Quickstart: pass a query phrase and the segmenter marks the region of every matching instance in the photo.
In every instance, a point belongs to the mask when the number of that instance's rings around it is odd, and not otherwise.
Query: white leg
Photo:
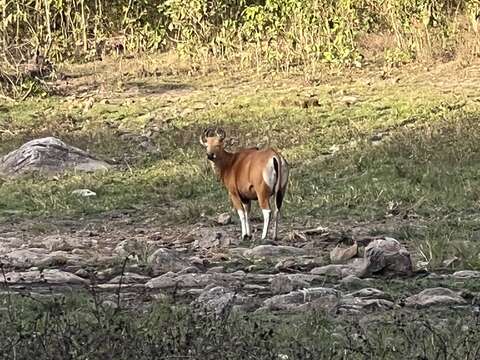
[[[242,236],[241,234],[242,240],[247,234],[247,223],[244,210],[240,209],[237,209],[238,214],[240,219],[241,224],[241,228]]]
[[[266,237],[268,233],[268,231],[270,220],[270,216],[271,210],[269,209],[262,209],[262,211],[264,219],[264,223],[262,235],[262,239],[263,241]]]
[[[251,237],[251,229],[249,221],[250,204],[243,204],[244,211],[245,217],[245,221],[246,233],[247,237]]]
[[[278,209],[274,209],[273,214],[273,240],[275,240],[277,239],[277,235],[278,221],[280,216],[280,212]]]

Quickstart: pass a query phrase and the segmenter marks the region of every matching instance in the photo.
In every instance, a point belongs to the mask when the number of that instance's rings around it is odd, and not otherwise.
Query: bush
[[[286,69],[299,64],[307,65],[313,62],[323,62],[361,66],[364,50],[360,45],[359,38],[374,33],[393,39],[393,49],[385,47],[389,54],[412,54],[409,58],[437,58],[456,53],[461,47],[463,56],[477,55],[479,51],[478,24],[480,5],[476,0],[443,1],[423,0],[360,0],[307,0],[187,0],[140,1],[118,0],[112,2],[105,0],[49,0],[45,1],[12,0],[1,3],[0,39],[7,57],[19,57],[25,50],[40,47],[57,60],[76,58],[90,59],[117,48],[118,43],[129,52],[174,50],[203,62],[212,57],[227,60],[238,60],[247,66],[264,64],[279,69]]]

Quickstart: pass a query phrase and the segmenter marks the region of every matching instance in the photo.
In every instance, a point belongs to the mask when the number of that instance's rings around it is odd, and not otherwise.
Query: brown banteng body
[[[224,146],[225,132],[220,129],[214,130],[206,129],[200,138],[200,143],[207,149],[207,157],[211,162],[215,171],[227,189],[231,200],[239,215],[242,227],[242,238],[251,238],[251,231],[248,218],[252,200],[257,200],[264,216],[264,225],[262,235],[262,240],[266,238],[270,224],[271,210],[270,200],[273,196],[273,239],[276,239],[279,214],[285,194],[288,180],[288,165],[284,158],[276,151],[272,149],[247,148],[234,153],[225,151]]]

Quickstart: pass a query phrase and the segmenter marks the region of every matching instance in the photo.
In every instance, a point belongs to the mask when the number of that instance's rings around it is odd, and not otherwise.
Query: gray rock
[[[94,192],[88,189],[77,189],[71,192],[72,195],[83,197],[95,197],[97,194]]]
[[[339,264],[344,263],[348,260],[356,256],[358,251],[358,246],[355,242],[355,244],[347,248],[339,247],[341,246],[336,246],[330,253],[330,259],[332,263],[337,263]]]
[[[212,287],[207,287],[192,304],[194,306],[204,311],[211,313],[213,313],[218,316],[222,316],[231,309],[232,309],[234,305],[244,304],[248,301],[246,298],[240,295],[235,293],[234,291],[221,286],[214,286]]]
[[[373,288],[365,288],[348,294],[345,296],[356,297],[366,299],[386,299],[391,300],[390,296],[386,295],[383,291]]]
[[[198,267],[192,266],[188,266],[177,272],[178,275],[185,274],[190,274],[199,273],[201,272]]]
[[[348,96],[344,96],[339,100],[344,103],[348,106],[356,104],[359,100],[359,98],[355,96],[351,95],[346,95]]]
[[[223,213],[218,215],[216,222],[221,225],[227,225],[231,223],[232,222],[232,218],[230,214],[228,213]]]
[[[89,283],[88,281],[76,275],[70,273],[55,269],[51,269],[42,271],[34,270],[36,271],[19,272],[10,272],[6,274],[4,279],[3,276],[0,276],[2,281],[5,281],[10,284],[18,284],[43,283],[59,285],[63,284],[76,285],[84,285]]]
[[[289,246],[260,245],[245,252],[245,257],[262,258],[272,258],[294,256],[299,256],[306,255],[306,251],[300,248]]]
[[[317,304],[323,304],[329,307],[336,302],[340,294],[339,292],[334,289],[321,287],[316,288],[312,288],[293,291],[287,294],[280,295],[276,295],[264,301],[264,307],[270,310],[299,310],[299,307],[303,309],[302,305],[308,304],[313,302],[317,302]],[[320,300],[324,299],[324,303]]]
[[[111,167],[105,162],[100,160],[80,149],[68,145],[56,138],[52,137],[48,137],[30,141],[26,143],[19,148],[0,158],[0,175],[9,176],[15,176],[26,173],[33,172],[41,172],[47,174],[54,174],[61,173],[68,170],[77,171],[90,171],[106,170]]]
[[[9,265],[16,268],[28,268],[36,265],[49,256],[48,252],[44,249],[36,248],[31,248],[29,249],[25,249],[15,250],[6,254],[2,257],[4,262]]]
[[[139,249],[147,249],[147,245],[146,242],[133,238],[129,238],[121,241],[117,243],[113,251],[115,254],[124,257],[131,255],[138,252]]]
[[[90,276],[90,272],[83,268],[80,269],[78,269],[75,273],[75,275],[79,276],[79,277],[88,279]]]
[[[213,267],[208,269],[207,272],[208,273],[220,273],[224,272],[224,267],[222,266],[215,266]]]
[[[365,267],[361,275],[365,276],[376,274],[401,275],[411,275],[413,270],[412,263],[409,252],[395,239],[386,237],[385,239],[376,239],[369,243],[365,250]]]
[[[294,290],[306,288],[309,286],[309,282],[302,279],[291,278],[286,275],[277,275],[270,280],[270,289],[273,294],[280,294],[292,292]]]
[[[117,309],[118,307],[118,303],[114,301],[110,300],[104,300],[101,304],[101,306],[105,309],[109,309],[107,308],[113,309]]]
[[[187,261],[181,258],[178,253],[174,250],[169,249],[165,248],[158,248],[153,254],[148,257],[148,261],[152,266],[154,276],[169,272],[176,272],[181,270],[191,265]]]
[[[198,249],[226,248],[239,245],[241,241],[240,237],[230,235],[226,232],[222,230],[210,229],[202,229],[198,231],[195,236],[196,239],[193,243],[193,248]]]
[[[333,264],[328,265],[315,268],[310,271],[311,274],[318,275],[330,276],[342,278],[347,276],[352,275],[358,274],[359,270],[357,267],[351,265]]]
[[[83,265],[86,261],[83,257],[77,254],[71,253],[64,251],[58,250],[60,251],[54,251],[48,254],[46,258],[38,262],[36,266],[41,266],[45,267],[50,266],[58,266],[62,265],[77,266]]]
[[[239,283],[239,282],[243,276],[239,276],[234,273],[230,274],[220,273],[212,273],[208,274],[204,273],[199,274],[195,273],[183,274],[179,275],[171,272],[158,276],[148,281],[145,285],[148,288],[154,289],[175,288],[203,288],[208,285],[215,284],[221,286],[232,286]]]
[[[237,247],[235,248],[231,248],[230,247],[229,252],[232,256],[239,257],[245,257],[245,254],[250,250],[249,248]]]
[[[467,304],[466,300],[459,293],[446,288],[437,287],[437,288],[426,289],[419,293],[415,295],[408,297],[405,301],[405,305],[411,307],[418,307],[420,308],[432,306],[459,305],[463,305]]]
[[[40,246],[44,247],[50,251],[71,251],[75,249],[80,249],[91,248],[93,244],[92,239],[88,238],[80,238],[62,235],[51,235],[44,237],[39,243],[33,243],[33,245]]]
[[[367,287],[370,282],[368,279],[362,279],[354,275],[348,275],[339,281],[339,282],[344,288],[349,289],[355,289]]]
[[[395,306],[393,302],[385,299],[380,298],[368,298],[356,297],[349,295],[342,297],[338,303],[337,311],[340,313],[350,313],[371,312],[381,310],[386,310],[391,309]]]
[[[301,271],[303,272],[312,270],[313,268],[321,266],[323,262],[322,259],[317,258],[303,257],[299,257],[297,256],[295,257],[280,259],[275,266],[275,269],[279,271],[289,272],[296,271]]]
[[[109,284],[119,284],[120,282],[123,284],[129,284],[144,283],[149,280],[150,280],[150,277],[135,273],[134,273],[127,272],[122,275],[119,275],[115,277],[109,281]]]
[[[464,270],[462,271],[458,271],[452,274],[453,277],[461,279],[480,278],[480,271]]]
[[[0,257],[4,264],[16,268],[22,269],[34,267],[45,267],[63,265],[80,265],[85,262],[81,256],[62,251],[57,251],[49,252],[45,249],[41,248],[30,248],[26,249],[14,250]]]

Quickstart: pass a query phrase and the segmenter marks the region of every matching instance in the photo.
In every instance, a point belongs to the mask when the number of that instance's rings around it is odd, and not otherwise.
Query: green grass
[[[45,216],[54,218],[90,214],[98,216],[107,211],[127,209],[154,213],[160,223],[182,222],[196,223],[202,213],[213,214],[229,210],[228,198],[210,170],[197,137],[206,125],[222,125],[236,140],[236,146],[271,145],[281,150],[292,167],[289,192],[285,202],[285,222],[293,224],[311,221],[325,223],[360,221],[367,223],[384,219],[393,203],[395,210],[391,215],[399,219],[398,228],[391,235],[402,237],[433,267],[440,267],[443,260],[460,255],[459,265],[470,268],[480,268],[479,243],[471,238],[480,225],[477,216],[480,204],[480,131],[477,124],[480,112],[474,85],[470,82],[463,88],[454,88],[447,75],[435,73],[435,79],[420,72],[402,73],[405,79],[398,83],[373,78],[369,72],[357,74],[356,80],[333,79],[327,84],[313,85],[294,79],[272,77],[265,80],[246,74],[225,75],[222,79],[214,74],[190,76],[184,74],[137,79],[134,70],[118,78],[107,72],[95,76],[104,76],[105,94],[79,92],[77,98],[53,97],[29,99],[21,103],[5,103],[0,106],[1,153],[5,153],[28,139],[51,134],[119,165],[117,169],[104,174],[67,174],[54,180],[37,177],[3,181],[0,190],[0,214],[15,214],[26,217]],[[97,197],[85,200],[70,195],[72,190],[85,187],[97,192]],[[304,109],[297,103],[308,96],[317,96],[320,106]],[[359,101],[349,106],[341,99],[346,95],[355,95]],[[84,95],[91,95],[96,99],[91,108],[85,109]],[[372,142],[371,137],[383,133],[382,142]],[[405,219],[411,219],[411,230],[405,229]],[[147,138],[151,145],[147,150],[141,145]],[[128,96],[133,86],[136,91]]]
[[[381,315],[375,314],[360,316],[352,314],[334,316],[322,311],[305,310],[300,314],[239,313],[227,310],[222,317],[216,317],[174,302],[169,298],[149,306],[138,306],[130,308],[116,308],[106,304],[101,296],[76,291],[75,295],[35,296],[4,295],[0,299],[2,306],[0,328],[2,332],[0,358],[73,359],[175,359],[179,358],[206,359],[358,359],[372,358],[379,359],[417,358],[428,359],[474,359],[478,358],[480,335],[477,318],[461,309],[424,310],[420,313],[396,309]]]

